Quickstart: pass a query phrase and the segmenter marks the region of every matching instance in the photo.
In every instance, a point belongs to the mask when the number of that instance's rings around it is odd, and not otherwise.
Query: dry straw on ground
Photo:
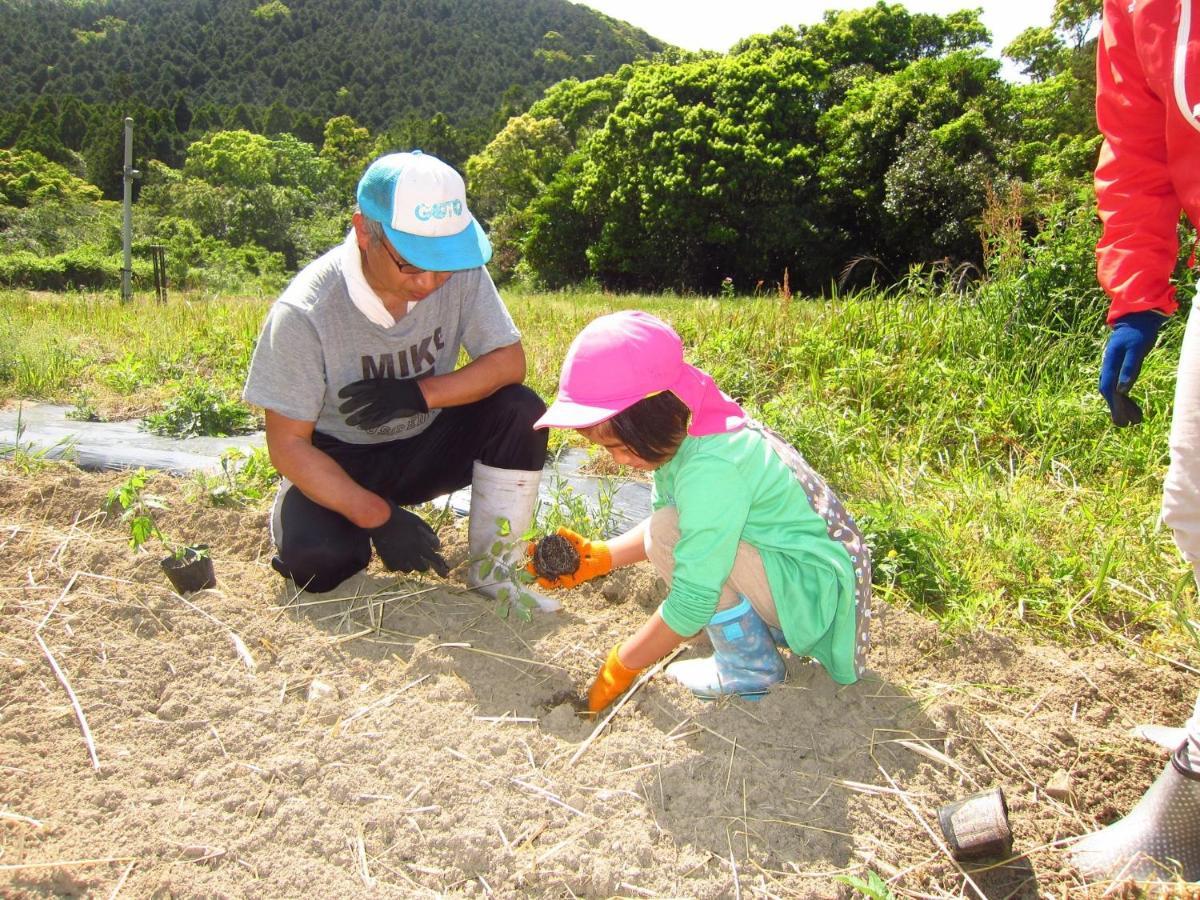
[[[95,513],[118,476],[86,474],[63,466],[26,473],[0,468],[0,888],[5,896],[433,896],[830,897],[849,890],[834,877],[878,872],[897,897],[1063,897],[1089,893],[1067,866],[1063,843],[1129,808],[1166,760],[1159,747],[1128,734],[1138,724],[1181,722],[1197,689],[1194,675],[1132,648],[1034,646],[989,633],[945,640],[933,625],[906,611],[883,607],[867,680],[841,689],[809,662],[790,658],[787,683],[760,702],[701,703],[662,677],[649,678],[602,728],[577,715],[578,698],[610,646],[634,628],[662,597],[662,586],[647,569],[626,570],[567,594],[564,611],[527,623],[495,617],[491,605],[456,585],[364,572],[334,597],[294,593],[269,569],[265,513],[213,509],[186,502],[177,484],[159,477],[154,489],[169,496],[170,532],[213,545],[220,586],[182,599],[170,590],[153,555],[132,553],[117,522]],[[998,784],[1009,798],[1015,857],[970,867],[951,860],[937,827],[940,805]],[[467,557],[460,533],[443,531],[453,564]]]

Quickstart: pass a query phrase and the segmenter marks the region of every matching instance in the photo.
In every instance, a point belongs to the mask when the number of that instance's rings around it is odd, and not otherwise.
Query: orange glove
[[[590,688],[588,698],[589,713],[594,717],[611,703],[626,690],[643,670],[626,667],[619,659],[619,645],[613,647]]]
[[[579,554],[580,562],[575,573],[562,575],[554,579],[540,577],[531,560],[525,567],[530,574],[537,576],[537,584],[544,588],[573,588],[586,581],[609,573],[612,569],[612,557],[606,542],[602,541],[591,541],[571,530],[560,526],[556,533],[571,543]],[[535,543],[530,543],[527,547],[527,555],[532,557],[535,551]]]

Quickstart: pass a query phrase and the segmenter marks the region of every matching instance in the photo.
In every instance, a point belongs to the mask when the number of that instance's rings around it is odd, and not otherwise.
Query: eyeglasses
[[[433,270],[427,270],[411,264],[406,261],[401,257],[394,253],[389,242],[381,239],[379,243],[385,248],[385,252],[389,257],[395,266],[399,273],[408,276],[417,276],[425,274],[429,272],[435,275],[446,274]]]

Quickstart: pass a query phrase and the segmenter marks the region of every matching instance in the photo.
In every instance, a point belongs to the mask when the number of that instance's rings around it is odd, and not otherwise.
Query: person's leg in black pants
[[[402,505],[414,505],[470,485],[475,460],[497,468],[539,471],[544,464],[548,434],[531,427],[546,407],[533,391],[522,385],[510,385],[473,404],[442,409],[428,429],[413,438],[380,444],[350,444],[314,432],[313,445],[329,454],[358,484]],[[318,505],[292,485],[277,499],[271,525],[278,555],[272,563],[276,570],[311,591],[326,592],[368,565],[371,552],[369,535],[339,514]]]
[[[277,497],[272,511],[271,530],[277,554],[272,561],[273,568],[283,576],[291,578],[297,586],[312,592],[327,592],[367,566],[371,556],[370,535],[340,514],[314,502],[293,485],[286,485]]]

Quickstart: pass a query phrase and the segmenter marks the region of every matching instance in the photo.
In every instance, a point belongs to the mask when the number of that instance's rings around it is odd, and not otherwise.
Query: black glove
[[[449,574],[449,567],[444,559],[438,552],[440,541],[433,529],[420,517],[388,500],[392,515],[382,525],[366,530],[373,540],[376,551],[384,565],[390,571],[427,571],[431,566],[437,574],[444,578]]]
[[[339,390],[338,396],[346,401],[340,405],[339,411],[347,417],[347,426],[368,429],[378,427],[391,420],[428,412],[428,406],[416,379],[369,378],[350,383]]]

